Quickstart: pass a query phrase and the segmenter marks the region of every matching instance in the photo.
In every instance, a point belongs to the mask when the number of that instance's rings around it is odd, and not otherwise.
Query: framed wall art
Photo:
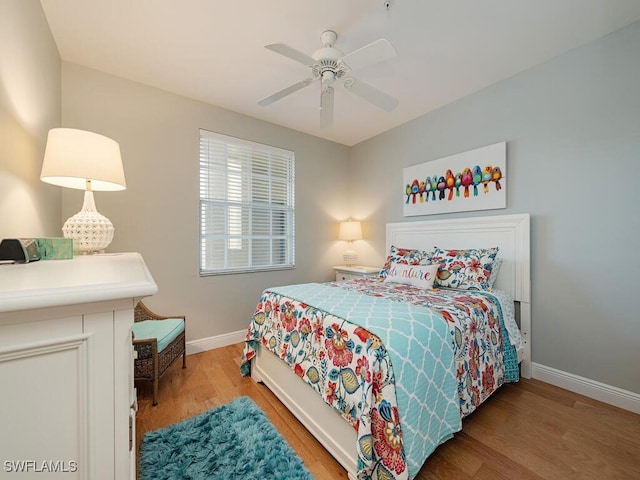
[[[413,216],[506,208],[507,167],[506,162],[506,142],[502,142],[412,166],[403,168],[403,188],[404,216]]]

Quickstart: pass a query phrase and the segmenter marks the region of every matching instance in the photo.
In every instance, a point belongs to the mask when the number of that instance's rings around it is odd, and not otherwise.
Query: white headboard
[[[499,247],[498,256],[504,260],[493,288],[508,291],[515,301],[520,302],[520,325],[525,343],[525,351],[522,363],[522,375],[528,378],[530,374],[530,297],[531,293],[530,268],[530,219],[529,214],[506,215],[395,223],[386,224],[386,243],[387,253],[392,245],[403,248],[414,248],[431,251],[435,246],[446,249],[481,248]]]

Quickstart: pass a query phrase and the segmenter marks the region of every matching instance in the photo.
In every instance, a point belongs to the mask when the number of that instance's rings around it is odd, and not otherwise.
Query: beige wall
[[[95,192],[97,209],[112,221],[116,229],[114,240],[108,251],[137,251],[142,254],[159,287],[159,294],[147,301],[150,306],[164,312],[186,313],[188,320],[188,341],[242,330],[246,327],[262,290],[268,286],[330,280],[333,273],[330,266],[339,263],[343,246],[338,243],[336,222],[349,216],[347,197],[349,148],[189,99],[73,64],[62,63],[63,101],[62,123],[66,127],[86,129],[111,137],[120,143],[128,189],[121,192]],[[294,151],[296,156],[296,269],[287,271],[199,277],[198,244],[199,132],[201,128]],[[82,204],[82,192],[67,190],[63,193],[63,214],[65,218],[76,212]]]
[[[60,102],[60,59],[39,2],[35,0],[1,0],[0,5],[0,239],[7,238],[45,236],[61,236],[60,189],[43,183],[39,178],[48,129],[60,126],[61,107]]]

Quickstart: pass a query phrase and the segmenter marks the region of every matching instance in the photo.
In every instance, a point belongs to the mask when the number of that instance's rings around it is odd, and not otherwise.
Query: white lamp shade
[[[125,189],[126,185],[119,145],[113,139],[91,132],[67,128],[56,128],[49,131],[40,179],[45,182],[63,187],[86,190],[87,186],[87,180],[91,180],[91,190],[100,191],[116,191]]]
[[[347,221],[340,223],[339,234],[339,240],[349,241],[360,240],[363,238],[362,235],[361,223],[358,221]]]

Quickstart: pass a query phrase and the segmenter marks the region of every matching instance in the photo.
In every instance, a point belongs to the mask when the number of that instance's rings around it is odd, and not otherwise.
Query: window
[[[200,129],[200,275],[246,272],[290,268],[295,266],[294,152],[218,134]]]

